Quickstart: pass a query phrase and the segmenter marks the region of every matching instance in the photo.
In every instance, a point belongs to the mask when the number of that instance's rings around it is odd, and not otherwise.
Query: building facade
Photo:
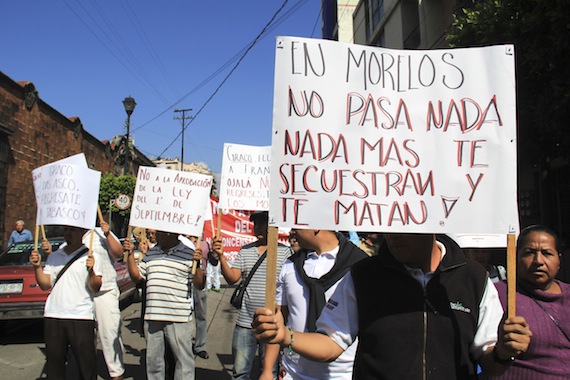
[[[36,168],[78,153],[84,153],[89,167],[103,173],[111,172],[117,174],[123,169],[116,166],[117,150],[110,142],[102,142],[86,131],[78,117],[67,118],[39,97],[39,93],[32,82],[17,82],[0,71],[0,246],[5,247],[16,220],[23,219],[26,223],[26,227],[33,233],[35,229],[36,203],[31,172]],[[134,148],[135,156],[131,168],[135,174],[139,165],[154,165]]]

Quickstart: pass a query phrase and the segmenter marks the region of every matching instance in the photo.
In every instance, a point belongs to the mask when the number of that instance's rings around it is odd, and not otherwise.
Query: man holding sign
[[[45,305],[44,318],[44,330],[46,347],[47,367],[47,378],[52,379],[65,379],[65,370],[68,346],[71,346],[76,359],[81,379],[96,379],[97,373],[95,343],[95,323],[93,295],[99,291],[102,281],[100,265],[82,242],[82,237],[86,231],[84,228],[65,226],[64,231],[64,237],[67,243],[65,247],[57,250],[48,256],[45,268],[41,268],[41,257],[36,249],[30,255],[30,262],[34,267],[36,280],[42,290],[51,290]]]
[[[328,302],[317,322],[316,333],[296,332],[285,326],[280,311],[275,317],[270,309],[258,309],[254,326],[257,338],[263,341],[277,343],[307,358],[318,361],[333,361],[358,338],[360,342],[354,365],[354,379],[396,379],[407,378],[442,379],[465,379],[475,377],[477,362],[489,376],[501,373],[519,355],[527,351],[532,333],[524,318],[518,316],[501,321],[503,313],[496,290],[482,267],[464,256],[457,244],[449,239],[431,234],[386,234],[386,242],[378,255],[356,263],[341,282]]]
[[[250,219],[254,224],[254,233],[258,240],[241,248],[233,263],[230,264],[223,253],[223,248],[221,238],[213,238],[212,249],[220,263],[222,275],[230,285],[247,278],[259,260],[261,260],[260,264],[251,277],[250,281],[244,291],[243,301],[239,310],[232,340],[232,353],[234,358],[233,379],[238,380],[249,379],[258,347],[263,362],[265,355],[265,344],[258,344],[251,328],[252,318],[256,309],[264,305],[265,297],[265,284],[267,265],[264,254],[267,250],[268,222],[268,213],[264,211],[251,214]],[[291,249],[279,243],[277,251],[277,274],[285,261],[291,254]]]
[[[287,325],[298,331],[315,331],[316,321],[327,301],[334,292],[338,283],[349,270],[352,265],[368,256],[340,233],[328,230],[294,229],[290,233],[299,243],[302,249],[286,261],[279,275],[276,288],[277,292],[276,300],[287,321]],[[283,379],[313,379],[317,378],[338,379],[351,379],[354,359],[358,342],[354,342],[337,360],[327,363],[320,363],[306,359],[291,351],[282,356],[282,369],[280,373]],[[268,345],[267,354],[267,360],[261,379],[271,379],[271,367],[267,362],[273,362],[278,358],[279,345]]]
[[[193,309],[192,288],[204,289],[205,280],[200,264],[197,268],[195,274],[191,274],[194,261],[201,261],[202,254],[201,250],[194,250],[179,242],[178,238],[179,234],[162,231],[156,231],[157,245],[148,251],[138,266],[133,254],[134,245],[128,237],[123,244],[124,250],[128,252],[128,265],[131,278],[135,283],[145,279],[146,295],[146,303],[144,319],[144,330],[147,343],[146,361],[148,380],[164,379],[166,371],[165,356],[167,343],[175,359],[175,379],[194,379],[195,375],[194,354],[192,348],[192,339],[195,333],[195,327],[193,319]]]
[[[94,296],[94,308],[98,333],[110,377],[114,380],[122,380],[125,371],[123,361],[124,346],[121,335],[121,317],[119,305],[119,297],[120,293],[117,283],[117,274],[113,264],[116,259],[123,256],[122,246],[119,240],[110,230],[110,226],[100,217],[100,227],[89,231],[84,234],[82,239],[84,246],[91,246],[92,252],[101,269],[102,281],[100,289]],[[47,239],[43,239],[42,247],[46,253],[51,254],[51,245]],[[65,243],[59,248],[65,248]]]
[[[101,289],[103,273],[102,261],[93,257],[92,250],[92,238],[88,249],[82,242],[83,234],[95,226],[96,214],[101,173],[88,168],[86,160],[82,153],[40,167],[32,171],[37,207],[36,225],[63,225],[66,246],[49,255],[45,268],[42,270],[40,257],[36,249],[30,256],[30,262],[34,267],[36,280],[42,290],[51,290],[46,302],[44,313],[45,335],[48,379],[64,379],[68,346],[71,346],[78,365],[80,377],[84,379],[96,379],[97,373],[95,342],[95,331],[94,295]],[[44,240],[41,247],[48,252],[48,243]]]

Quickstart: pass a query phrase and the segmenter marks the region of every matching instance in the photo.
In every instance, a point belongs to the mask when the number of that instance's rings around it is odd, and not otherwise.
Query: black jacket
[[[455,242],[445,236],[438,236],[437,240],[446,246],[446,254],[434,275],[425,288],[407,272],[406,268],[393,257],[385,244],[378,255],[355,264],[351,271],[356,291],[359,319],[359,344],[353,375],[355,379],[461,379],[476,378],[476,365],[469,353],[469,348],[476,332],[480,302],[487,282],[487,274],[482,266],[466,258]]]

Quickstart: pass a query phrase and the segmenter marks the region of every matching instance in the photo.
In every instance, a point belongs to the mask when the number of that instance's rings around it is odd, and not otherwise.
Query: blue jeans
[[[265,344],[257,342],[254,334],[251,328],[245,328],[236,325],[233,333],[232,348],[232,354],[234,359],[233,378],[235,380],[249,380],[250,378],[254,360],[255,360],[258,346],[261,359],[263,361],[265,354]],[[277,375],[277,366],[274,367],[274,379]]]
[[[175,322],[145,321],[144,325],[147,344],[146,360],[147,370],[147,379],[152,380],[165,379],[165,345],[168,344],[171,349],[175,362],[175,369],[174,380],[193,380],[195,377],[195,370],[194,355],[192,349],[192,340],[195,330],[195,322],[192,320],[188,322]]]

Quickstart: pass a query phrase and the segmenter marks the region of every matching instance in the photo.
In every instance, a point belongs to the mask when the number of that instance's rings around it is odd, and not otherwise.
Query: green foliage
[[[120,194],[127,194],[131,199],[131,205],[133,197],[136,181],[136,177],[131,175],[117,176],[111,173],[107,173],[102,176],[99,197],[99,204],[103,214],[108,214],[110,205],[112,208],[112,212],[114,213],[118,212],[121,216],[125,217],[130,215],[131,206],[125,210],[120,210],[113,204],[109,204]]]
[[[519,156],[529,164],[546,165],[556,158],[568,158],[570,154],[570,133],[566,132],[566,124],[570,117],[570,44],[568,37],[570,30],[570,14],[567,8],[568,2],[563,0],[483,0],[473,2],[469,8],[465,8],[455,15],[453,23],[446,37],[452,47],[461,47],[508,43],[515,44],[516,61],[519,144]]]

